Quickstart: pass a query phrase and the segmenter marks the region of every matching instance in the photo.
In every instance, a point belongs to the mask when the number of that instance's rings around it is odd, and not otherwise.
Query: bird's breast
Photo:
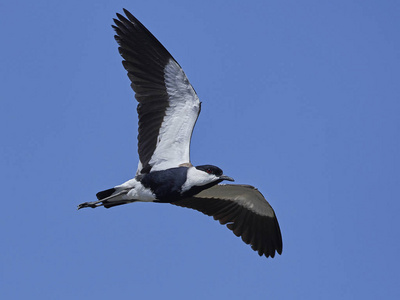
[[[140,181],[143,186],[151,191],[155,195],[157,202],[170,202],[178,200],[182,197],[182,187],[186,180],[188,167],[178,167],[176,168],[171,168],[166,170],[158,171],[151,172],[141,177]]]

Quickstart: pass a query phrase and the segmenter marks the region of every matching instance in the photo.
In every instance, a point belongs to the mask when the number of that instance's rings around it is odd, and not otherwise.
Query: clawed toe
[[[80,209],[88,207],[95,208],[100,205],[99,204],[98,202],[87,202],[79,204],[77,209],[79,210]]]

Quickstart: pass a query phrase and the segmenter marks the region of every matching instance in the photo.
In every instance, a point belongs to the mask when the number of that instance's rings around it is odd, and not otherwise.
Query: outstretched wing
[[[276,252],[282,254],[282,240],[280,228],[274,211],[270,205],[259,191],[254,187],[247,185],[217,185],[208,189],[204,190],[195,196],[174,202],[172,204],[197,210],[207,215],[212,216],[222,224],[227,224],[227,226],[236,236],[240,236],[246,244],[250,244],[253,250],[257,251],[260,256],[264,255],[274,257]]]
[[[164,47],[131,13],[124,9],[127,18],[117,13],[118,19],[114,19],[116,26],[112,25],[117,34],[115,38],[119,45],[119,52],[124,59],[123,64],[131,81],[131,86],[139,103],[137,107],[139,118],[138,151],[140,160],[137,174],[146,173],[157,170],[162,170],[178,166],[185,163],[190,163],[189,151],[192,132],[200,111],[200,102],[195,91],[189,82],[183,70],[171,55]]]

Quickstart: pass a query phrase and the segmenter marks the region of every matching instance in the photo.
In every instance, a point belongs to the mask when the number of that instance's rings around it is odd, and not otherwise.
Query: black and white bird
[[[123,58],[123,65],[127,72],[138,103],[137,110],[139,118],[138,143],[139,164],[135,177],[120,185],[97,193],[98,201],[81,203],[78,208],[103,206],[107,208],[138,201],[168,203],[197,210],[218,220],[230,229],[261,256],[274,257],[276,252],[282,253],[282,238],[278,222],[273,209],[257,189],[247,185],[219,185],[223,180],[234,181],[231,177],[224,175],[221,169],[212,165],[192,166],[189,155],[191,135],[199,114],[201,104],[197,95],[179,64],[156,38],[129,12],[124,9],[126,17],[118,14],[113,27],[116,32],[115,38],[119,45],[119,52]]]

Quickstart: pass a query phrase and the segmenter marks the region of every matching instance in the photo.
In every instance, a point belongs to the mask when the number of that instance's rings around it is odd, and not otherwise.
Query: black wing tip
[[[282,253],[282,246],[280,245],[272,245],[270,244],[268,249],[267,250],[260,247],[255,247],[251,244],[250,244],[252,249],[256,252],[257,252],[259,256],[264,256],[267,258],[269,257],[274,258],[276,253],[278,253],[280,256]]]
[[[128,21],[127,18],[123,15],[117,12],[116,14],[117,18],[121,21]],[[116,20],[118,19],[114,19],[114,21]]]
[[[117,12],[116,15],[118,19],[118,20],[114,18],[114,23],[115,21],[126,22],[130,22],[135,24],[139,24],[142,25],[139,20],[135,17],[134,17],[132,13],[130,13],[127,9],[123,8],[123,12],[125,13],[125,16]]]
[[[140,23],[130,12],[125,9],[123,9],[125,13],[128,18],[127,18],[123,15],[119,13],[116,13],[117,18],[113,18],[113,22],[114,22],[116,26],[112,25],[112,26],[114,29],[115,30],[123,28],[127,26],[129,26],[129,24],[140,24]]]
[[[259,250],[256,248],[252,248],[261,258],[261,256],[265,256],[267,258],[269,257],[274,258],[276,253],[278,253],[280,256],[282,253],[282,249],[277,247],[271,251],[267,251]]]
[[[116,30],[121,30],[125,28],[126,26],[123,24],[124,20],[122,19],[116,19],[114,18],[113,20],[115,24],[116,25],[112,25],[115,31]],[[130,22],[129,21],[124,18],[126,22]],[[121,16],[122,18],[124,17],[122,16]]]
[[[138,21],[127,9],[123,8],[123,10],[127,18],[132,22],[138,22]]]

